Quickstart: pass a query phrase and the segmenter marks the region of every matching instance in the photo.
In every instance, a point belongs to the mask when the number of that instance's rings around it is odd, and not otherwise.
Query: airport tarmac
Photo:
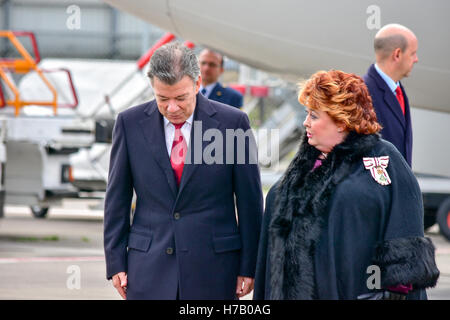
[[[61,300],[117,300],[121,299],[105,276],[105,267],[102,232],[103,224],[103,211],[90,209],[96,202],[83,200],[66,200],[62,207],[50,209],[48,216],[44,219],[33,218],[28,207],[10,206],[5,207],[5,216],[0,221],[0,273],[2,277],[0,284],[0,299],[20,299],[31,300],[38,299],[51,300],[56,299]],[[441,236],[437,226],[433,226],[427,234],[433,241],[437,249],[436,256],[441,275],[438,283],[435,288],[428,290],[429,299],[450,299],[450,242]],[[251,294],[244,298],[250,300]]]

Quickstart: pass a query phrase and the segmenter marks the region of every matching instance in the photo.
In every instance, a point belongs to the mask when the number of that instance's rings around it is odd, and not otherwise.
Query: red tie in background
[[[398,85],[395,91],[396,93],[396,97],[401,107],[404,116],[405,114],[405,105],[404,98],[400,85]]]
[[[181,129],[184,123],[179,124],[173,124],[175,127],[175,135],[172,147],[170,158],[171,165],[174,171],[178,187],[180,184],[184,165],[184,161],[187,151],[187,144],[182,134]]]

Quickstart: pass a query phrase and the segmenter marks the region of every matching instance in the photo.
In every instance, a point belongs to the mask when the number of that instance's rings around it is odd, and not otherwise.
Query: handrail
[[[0,84],[0,108],[2,108],[6,105],[6,101],[3,93],[2,87]]]
[[[171,33],[167,33],[157,41],[145,54],[141,56],[137,62],[137,66],[140,71],[149,61],[155,51],[162,46],[172,41],[175,37],[176,36]]]
[[[34,33],[33,32],[25,31],[13,31],[13,34],[17,37],[23,36],[28,37],[30,38],[31,44],[33,48],[34,56],[35,57],[34,60],[37,65],[41,60],[36,38]]]
[[[4,68],[15,70],[16,72],[25,73],[29,71],[30,67],[28,62],[31,60],[37,65],[41,59],[35,35],[31,32],[25,31],[10,31],[0,30],[0,37],[4,37],[9,39],[10,41],[16,48],[24,59],[8,58],[0,58],[0,63]],[[18,37],[22,37],[26,36],[30,38],[33,49],[34,54],[34,58],[30,55],[17,38]]]
[[[20,112],[20,108],[27,105],[31,105],[52,106],[55,116],[57,112],[57,105],[58,95],[56,90],[53,86],[43,74],[41,70],[37,67],[37,63],[40,61],[40,57],[35,36],[31,32],[19,31],[10,31],[0,30],[0,37],[7,38],[17,50],[22,57],[22,59],[0,59],[0,76],[14,94],[14,100],[9,100],[5,101],[5,104],[15,106],[15,116],[18,116]],[[20,99],[20,92],[12,82],[7,77],[5,70],[17,73],[27,73],[32,70],[35,71],[51,92],[53,96],[53,101],[24,101]],[[30,36],[32,43],[35,53],[35,58],[32,57],[17,38],[17,36]]]
[[[62,104],[58,104],[58,108],[62,107],[63,108],[75,108],[78,106],[79,102],[78,96],[74,85],[72,76],[70,70],[66,68],[55,68],[53,69],[42,69],[42,72],[47,73],[59,72],[63,72],[66,73],[68,78],[69,82],[70,89],[73,97],[73,103],[69,104],[70,103]]]

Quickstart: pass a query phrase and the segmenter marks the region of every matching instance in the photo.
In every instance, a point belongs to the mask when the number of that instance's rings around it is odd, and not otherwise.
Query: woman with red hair
[[[435,286],[439,275],[434,256],[434,246],[429,238],[424,237],[422,196],[416,179],[402,156],[392,144],[380,138],[381,127],[377,121],[368,90],[361,77],[336,70],[317,72],[300,87],[299,102],[307,107],[307,116],[304,122],[305,132],[298,151],[282,178],[272,187],[267,196],[256,271],[254,299],[426,299],[425,288]]]

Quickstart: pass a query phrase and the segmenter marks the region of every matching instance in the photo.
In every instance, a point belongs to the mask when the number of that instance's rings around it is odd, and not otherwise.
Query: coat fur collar
[[[269,227],[269,242],[271,299],[315,299],[314,254],[314,249],[319,237],[324,222],[327,218],[327,205],[336,186],[349,172],[352,165],[359,160],[373,148],[380,138],[378,134],[366,135],[361,135],[351,132],[342,143],[334,147],[323,162],[321,166],[312,171],[313,166],[320,153],[317,149],[307,143],[306,133],[304,134],[298,151],[278,186],[276,193],[275,207]]]

